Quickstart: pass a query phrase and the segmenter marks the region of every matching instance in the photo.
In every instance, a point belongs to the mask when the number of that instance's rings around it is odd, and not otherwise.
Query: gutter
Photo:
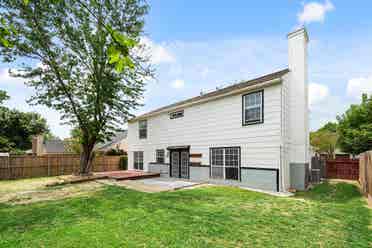
[[[168,113],[186,108],[195,105],[215,100],[228,96],[230,96],[242,93],[247,91],[254,90],[281,83],[282,82],[282,78],[276,78],[263,83],[245,87],[246,88],[239,89],[232,91],[219,95],[210,97],[196,101],[179,105],[155,112],[152,113],[147,115],[146,114],[142,116],[138,117],[136,117],[128,121],[128,123],[135,122],[135,121],[144,120],[150,117],[158,115],[164,113]]]

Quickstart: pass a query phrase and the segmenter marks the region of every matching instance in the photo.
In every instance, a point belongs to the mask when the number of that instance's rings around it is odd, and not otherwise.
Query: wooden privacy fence
[[[358,180],[359,178],[359,160],[357,159],[338,159],[334,160],[327,160],[326,163],[326,178],[335,179],[341,179]]]
[[[75,154],[59,154],[57,155],[33,156],[20,156],[0,157],[0,179],[10,179],[27,178],[49,176],[67,175],[77,173],[79,169],[80,156]],[[120,170],[120,156],[96,156],[93,161],[93,171],[98,172]]]
[[[360,169],[359,174],[359,180],[361,187],[362,192],[370,199],[370,200],[372,204],[372,151],[368,151],[361,154],[360,155],[359,165]]]

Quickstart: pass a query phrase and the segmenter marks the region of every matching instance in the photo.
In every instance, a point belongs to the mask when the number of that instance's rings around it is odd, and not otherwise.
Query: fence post
[[[7,163],[8,171],[8,178],[6,179],[10,179],[11,175],[11,171],[10,160],[10,154],[8,157],[8,165]]]
[[[47,160],[48,172],[48,176],[50,176],[50,161],[49,156],[47,156]]]
[[[372,162],[371,159],[371,153],[369,152],[365,152],[365,159],[364,168],[365,173],[364,177],[365,183],[365,192],[367,195],[367,196],[372,193],[372,192],[369,191],[370,187],[370,185],[368,184],[372,183],[369,179],[370,179],[369,176],[371,172],[372,171],[368,170],[372,168],[368,168],[368,165]]]

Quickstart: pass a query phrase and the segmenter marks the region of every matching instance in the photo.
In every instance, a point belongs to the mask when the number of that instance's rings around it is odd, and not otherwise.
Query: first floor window
[[[257,91],[259,92],[255,92],[247,94],[243,96],[243,125],[245,125],[257,123],[262,123],[263,121],[263,91]]]
[[[156,162],[159,163],[165,163],[165,153],[164,149],[157,149],[156,152]]]
[[[224,147],[222,148],[211,148],[211,177],[218,179],[226,179],[239,180],[240,155],[240,147]]]
[[[137,151],[133,152],[134,169],[139,170],[143,170],[143,151]]]

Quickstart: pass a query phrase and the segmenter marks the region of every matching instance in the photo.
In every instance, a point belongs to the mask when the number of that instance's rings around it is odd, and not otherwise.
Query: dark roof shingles
[[[229,92],[232,91],[244,88],[249,86],[256,85],[262,83],[279,78],[280,78],[289,72],[288,68],[272,73],[250,80],[246,81],[230,86],[217,90],[201,95],[184,100],[159,108],[141,115],[134,118],[131,120],[134,120],[151,115],[157,112],[158,112],[181,105],[208,98],[224,94]]]

